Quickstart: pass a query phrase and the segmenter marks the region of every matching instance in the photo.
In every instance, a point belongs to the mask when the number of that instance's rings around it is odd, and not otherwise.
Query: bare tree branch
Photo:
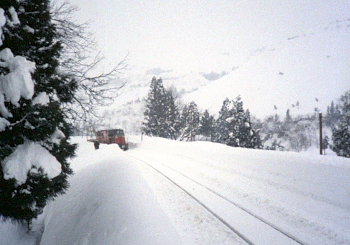
[[[95,53],[96,42],[91,37],[93,36],[88,31],[88,23],[79,23],[72,18],[78,9],[67,2],[59,3],[53,2],[51,9],[51,16],[59,35],[58,39],[63,47],[64,51],[60,61],[61,65],[61,70],[68,76],[75,80],[78,86],[76,94],[73,95],[74,104],[64,105],[64,108],[69,118],[75,121],[91,121],[91,118],[98,118],[97,109],[102,106],[106,106],[111,104],[116,96],[118,90],[125,86],[125,82],[121,82],[119,78],[120,73],[126,69],[126,56],[107,72],[99,72],[98,70],[104,57],[99,53],[91,55]]]

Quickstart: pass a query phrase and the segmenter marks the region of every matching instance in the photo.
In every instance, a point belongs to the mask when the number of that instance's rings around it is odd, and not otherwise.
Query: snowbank
[[[14,224],[9,221],[4,222],[0,221],[0,244],[3,245],[36,245],[37,234],[29,233],[27,231],[26,227],[18,224]]]
[[[75,244],[94,245],[99,244],[103,245],[114,244],[177,244],[177,234],[159,206],[153,193],[130,160],[123,156],[123,152],[116,145],[102,145],[100,150],[94,151],[92,143],[84,144],[78,151],[77,161],[72,163],[73,169],[81,169],[70,179],[71,186],[67,194],[59,197],[47,207],[44,228],[41,245],[70,245]],[[82,158],[86,160],[87,167],[78,166],[83,164]]]

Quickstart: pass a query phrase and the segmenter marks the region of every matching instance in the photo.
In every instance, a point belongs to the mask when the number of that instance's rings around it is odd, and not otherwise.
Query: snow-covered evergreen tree
[[[341,156],[350,158],[350,91],[347,91],[340,99],[339,108],[340,106],[340,116],[341,116],[339,120],[335,126],[332,131],[333,135],[332,134],[333,144],[332,150],[336,152],[338,156]]]
[[[166,90],[163,85],[162,78],[157,79],[153,76],[150,87],[150,90],[146,99],[146,108],[144,114],[144,120],[142,124],[142,132],[146,134],[146,135],[155,136],[172,139],[177,139],[179,135],[180,129],[180,114],[173,95],[172,90]]]
[[[243,107],[243,103],[239,95],[236,99],[231,101],[227,99],[223,102],[223,105],[220,111],[216,126],[216,141],[222,143],[226,144],[230,146],[238,147],[253,148],[261,148],[261,141],[258,132],[253,130],[252,125],[250,119],[250,115],[249,111],[244,111]]]
[[[68,187],[67,176],[72,173],[67,159],[74,155],[75,146],[68,142],[71,131],[70,125],[66,122],[61,103],[70,103],[76,88],[76,82],[68,76],[60,73],[58,68],[61,46],[57,39],[57,32],[51,20],[48,0],[8,0],[0,2],[0,153],[0,216],[6,219],[29,222],[40,214],[47,201],[61,193]]]
[[[167,135],[166,138],[174,139],[175,141],[179,135],[180,126],[179,117],[180,117],[178,108],[175,103],[175,100],[171,91],[167,89],[166,94],[166,102],[165,106],[166,110],[166,116],[165,114],[166,120],[166,126],[165,130]]]
[[[327,107],[326,116],[325,114],[324,121],[325,125],[331,128],[334,128],[335,126],[339,121],[341,117],[341,112],[339,106],[334,104],[334,101],[332,101],[330,106]]]
[[[144,114],[144,120],[142,124],[142,130],[146,135],[162,137],[166,138],[169,137],[168,126],[167,121],[168,113],[169,111],[167,107],[168,103],[167,102],[167,98],[168,94],[164,88],[163,83],[161,78],[157,79],[153,76],[150,86],[150,90],[146,99],[146,108]]]
[[[230,109],[231,102],[227,97],[223,102],[223,104],[219,113],[218,119],[216,120],[215,125],[213,140],[215,142],[227,144],[228,140],[229,131],[227,119],[228,118],[232,117],[232,112]]]
[[[181,114],[181,123],[182,127],[181,131],[180,140],[184,140],[191,141],[195,140],[195,136],[198,134],[199,128],[199,122],[200,118],[198,108],[196,103],[192,101],[188,105],[184,106],[184,107]]]
[[[264,148],[268,150],[279,150],[281,151],[286,150],[285,147],[283,137],[285,134],[283,127],[283,123],[280,119],[280,117],[276,114],[268,117],[262,122],[260,130],[262,138],[262,141],[264,145]]]
[[[209,114],[208,110],[205,110],[205,111],[201,117],[200,120],[200,124],[199,133],[204,136],[212,140],[214,128],[214,124],[215,120],[213,116]]]
[[[286,113],[285,122],[287,123],[291,123],[292,122],[292,118],[290,114],[290,109],[287,109]]]
[[[232,113],[232,117],[227,119],[229,123],[229,129],[230,133],[229,134],[228,145],[232,146],[236,146],[248,148],[259,148],[253,144],[257,141],[254,139],[256,135],[253,131],[251,124],[250,119],[249,111],[245,112],[243,108],[243,103],[239,95],[236,99],[232,101],[232,107],[231,109]]]

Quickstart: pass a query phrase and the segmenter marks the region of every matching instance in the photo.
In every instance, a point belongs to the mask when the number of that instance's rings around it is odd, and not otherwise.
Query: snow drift
[[[99,160],[77,172],[71,179],[71,186],[67,194],[58,198],[47,208],[41,245],[66,245],[79,244],[90,245],[102,244],[106,245],[111,244],[177,244],[177,236],[169,221],[160,208],[153,193],[141,176],[131,160],[123,156],[123,152],[116,146],[101,145],[101,149],[94,152],[85,152],[90,158]],[[91,143],[85,145],[85,150],[94,151]]]

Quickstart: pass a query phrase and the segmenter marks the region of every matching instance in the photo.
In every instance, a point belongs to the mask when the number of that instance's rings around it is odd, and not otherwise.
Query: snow
[[[143,175],[157,195],[157,199],[163,209],[170,218],[174,224],[176,230],[180,237],[182,244],[187,244],[196,245],[194,244],[207,245],[219,244],[221,245],[246,244],[237,235],[233,233],[215,217],[202,207],[200,207],[196,201],[190,198],[187,194],[150,168],[141,163],[139,166]]]
[[[249,224],[249,219],[243,218],[237,212],[232,221],[233,208],[226,207],[221,200],[216,200],[212,198],[197,186],[189,183],[181,174],[187,176],[231,200],[267,221],[298,238],[308,244],[350,244],[350,198],[348,194],[350,190],[350,159],[333,156],[320,156],[314,153],[302,153],[280,152],[234,148],[219,144],[207,142],[181,142],[145,137],[143,142],[135,149],[126,153],[150,164],[156,168],[163,171],[174,180],[184,187],[227,220],[234,223],[237,230],[244,234],[254,234],[251,239],[262,238],[270,235],[266,229],[260,229],[253,231],[253,224]],[[275,244],[268,240],[261,240],[257,244]],[[239,219],[242,225],[236,224]],[[175,216],[180,214],[171,214]]]
[[[29,26],[27,25],[22,28],[29,33],[34,34],[35,32],[35,30]]]
[[[61,173],[61,165],[53,155],[47,150],[38,143],[29,141],[26,141],[24,144],[18,145],[16,149],[12,154],[5,158],[2,163],[2,168],[4,172],[4,179],[9,179],[14,178],[19,185],[26,183],[28,171],[35,171],[41,168],[44,174],[47,174],[47,177],[51,179],[57,176]]]
[[[75,244],[94,245],[101,244],[105,245],[124,244],[177,244],[178,237],[171,225],[159,206],[154,194],[136,168],[134,163],[124,156],[123,152],[115,145],[101,145],[100,150],[94,151],[92,143],[81,144],[77,154],[86,160],[78,159],[72,163],[72,167],[78,172],[71,178],[69,191],[65,195],[61,196],[48,206],[46,212],[44,231],[40,245],[68,245]]]
[[[7,109],[4,104],[5,102],[5,98],[3,94],[2,94],[0,90],[0,112],[3,117],[12,117],[12,115]]]
[[[27,232],[26,228],[25,227],[18,224],[10,223],[12,222],[8,221],[1,223],[1,220],[0,223],[0,244],[3,245],[37,245],[36,242],[37,236]]]
[[[9,12],[11,16],[11,24],[14,25],[20,24],[20,22],[16,11],[15,11],[14,7],[11,6],[8,11],[9,11]]]
[[[72,141],[79,144],[77,158],[73,159],[71,165],[75,173],[70,179],[70,187],[66,194],[58,197],[46,207],[44,213],[33,224],[35,228],[32,234],[24,234],[19,226],[8,223],[0,223],[0,244],[34,245],[59,244],[178,244],[245,244],[241,238],[187,194],[147,164],[159,170],[200,201],[237,230],[256,244],[294,244],[296,241],[289,240],[265,223],[271,224],[307,244],[350,244],[350,160],[332,155],[320,156],[316,152],[292,153],[236,148],[209,142],[180,142],[157,138],[144,137],[142,142],[139,137],[130,137],[131,150],[124,152],[118,146],[101,144],[99,150],[94,150],[93,144],[84,138],[77,137]],[[260,221],[208,190],[216,192],[264,220]]]
[[[3,42],[2,37],[2,28],[5,24],[6,22],[6,18],[4,14],[4,11],[1,7],[0,9],[0,47],[1,47],[3,43],[2,40]]]
[[[36,104],[43,105],[47,105],[50,101],[49,96],[44,92],[40,92],[32,101],[32,105],[38,105]]]
[[[0,118],[0,132],[4,131],[6,127],[10,125],[10,121],[9,123],[5,118]]]
[[[190,101],[195,100],[199,107],[207,109],[212,113],[217,113],[221,107],[223,99],[227,97],[231,99],[240,94],[245,108],[249,109],[252,114],[261,118],[276,113],[283,115],[289,107],[293,114],[312,113],[314,108],[318,106],[323,112],[330,103],[350,88],[347,78],[350,74],[347,61],[350,54],[349,50],[344,49],[350,41],[349,28],[349,20],[344,23],[330,24],[327,30],[316,28],[311,32],[306,32],[291,40],[285,39],[266,46],[245,62],[239,65],[239,68],[225,76],[191,93],[185,94],[183,101]],[[297,109],[291,106],[299,101],[300,105]],[[273,111],[274,105],[278,107],[277,111]],[[315,101],[316,96],[320,101]],[[283,76],[277,73],[283,72]]]
[[[53,134],[50,139],[51,142],[56,144],[60,144],[61,139],[64,139],[65,137],[64,133],[60,130],[56,128],[55,132]]]
[[[32,130],[36,128],[32,125],[26,120],[24,126],[24,127],[28,129],[32,129]]]
[[[33,73],[35,69],[35,63],[29,61],[25,58],[21,56],[14,56],[11,50],[7,48],[0,51],[0,66],[7,68],[11,71],[5,75],[0,75],[0,111],[3,117],[10,117],[12,116],[5,106],[3,101],[10,101],[14,106],[19,106],[18,102],[22,96],[24,99],[31,99],[34,93],[34,81],[32,80],[31,73]]]

